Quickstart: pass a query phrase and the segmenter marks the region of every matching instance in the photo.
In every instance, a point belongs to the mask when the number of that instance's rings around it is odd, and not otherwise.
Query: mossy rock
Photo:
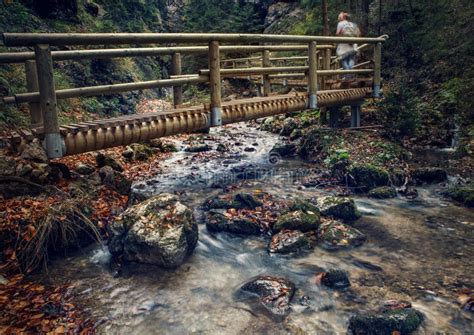
[[[303,249],[310,249],[310,240],[301,231],[295,230],[283,230],[276,234],[273,235],[268,247],[268,251],[271,253],[280,253],[284,254],[297,252]]]
[[[418,184],[424,184],[422,183],[431,184],[440,183],[446,181],[448,177],[447,172],[443,169],[435,167],[426,167],[422,168],[419,168],[412,171],[412,176]]]
[[[281,136],[289,136],[298,126],[298,125],[295,119],[290,117],[288,118],[287,118],[283,121],[283,125],[281,130],[280,133]]]
[[[229,209],[233,208],[238,209],[255,209],[255,208],[263,205],[263,203],[253,195],[249,193],[238,193],[233,196],[226,195],[224,196],[217,196],[206,200],[202,206],[206,209]]]
[[[446,194],[454,200],[459,202],[468,207],[474,207],[474,186],[473,184],[469,184],[467,185],[459,186],[455,186],[451,187],[447,190]]]
[[[192,153],[204,152],[212,150],[211,149],[211,148],[208,144],[204,143],[194,143],[187,147],[186,147],[184,151]]]
[[[259,224],[255,221],[245,217],[233,217],[227,214],[225,210],[218,209],[214,209],[209,212],[208,217],[206,224],[207,229],[211,232],[226,232],[235,234],[248,235],[261,235],[261,228]]]
[[[382,186],[386,186],[389,182],[389,175],[387,171],[381,168],[376,167],[371,165],[354,165],[348,170],[349,176],[349,186],[355,187],[364,192],[368,191],[376,187]]]
[[[297,198],[292,200],[287,204],[288,206],[288,211],[301,211],[308,212],[319,213],[319,208],[311,203],[309,200],[301,199]]]
[[[369,313],[356,315],[350,318],[349,323],[349,331],[356,335],[391,335],[395,333],[405,334],[409,334],[415,331],[421,324],[424,318],[423,314],[417,310],[412,308],[403,308],[405,309],[393,310],[389,310],[382,313]]]
[[[318,239],[322,242],[321,246],[326,249],[331,250],[336,250],[360,246],[366,241],[366,237],[363,233],[358,230],[347,225],[341,222],[335,220],[320,225],[318,232]]]
[[[318,229],[320,221],[320,217],[319,212],[315,212],[298,210],[296,211],[290,212],[279,217],[277,221],[273,227],[273,231],[277,232],[283,230],[283,229],[298,230],[305,232]]]
[[[395,188],[394,187],[386,186],[381,186],[383,187],[378,187],[373,189],[368,192],[368,197],[376,199],[386,199],[393,198],[397,197],[397,192]]]
[[[324,196],[326,197],[321,197],[316,200],[317,207],[323,216],[328,216],[332,217],[346,221],[353,221],[359,219],[360,215],[355,204],[354,200],[346,197]]]
[[[106,166],[110,166],[113,170],[120,172],[124,171],[122,164],[112,157],[108,155],[102,153],[98,153],[96,156],[96,162],[99,168]]]

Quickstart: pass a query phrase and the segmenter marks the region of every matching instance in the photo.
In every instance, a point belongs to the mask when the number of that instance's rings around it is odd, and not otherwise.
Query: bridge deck
[[[210,107],[208,103],[203,105],[142,114],[128,115],[102,120],[83,122],[61,126],[60,130],[64,143],[66,156],[75,154],[139,142],[145,142],[151,139],[204,129],[210,127]],[[222,123],[226,124],[308,109],[308,94],[291,94],[235,100],[222,103]],[[318,91],[318,107],[357,104],[372,93],[371,87],[324,91]],[[43,139],[43,128],[36,128],[29,132],[24,132],[14,135],[12,142],[16,145],[33,140],[35,138]]]

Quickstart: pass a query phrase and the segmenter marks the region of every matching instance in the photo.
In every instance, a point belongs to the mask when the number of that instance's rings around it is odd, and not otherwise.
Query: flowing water
[[[365,197],[356,197],[356,202],[364,216],[353,225],[368,236],[367,242],[359,248],[343,251],[331,252],[318,248],[299,256],[269,255],[266,250],[269,237],[241,237],[224,233],[209,234],[204,224],[204,213],[198,208],[207,197],[221,193],[227,183],[237,183],[240,190],[263,190],[279,197],[314,197],[326,191],[302,187],[301,176],[316,169],[296,159],[275,161],[269,158],[269,151],[279,136],[256,130],[242,123],[213,130],[205,141],[215,147],[217,140],[230,146],[227,152],[188,153],[178,152],[163,163],[163,173],[134,185],[135,189],[145,193],[177,192],[185,204],[194,208],[199,225],[199,243],[193,255],[178,270],[165,270],[150,266],[137,265],[128,267],[120,277],[115,277],[108,267],[109,255],[104,247],[96,246],[66,259],[55,262],[50,269],[49,278],[72,283],[75,300],[89,311],[99,322],[99,332],[110,334],[334,334],[345,334],[349,317],[357,312],[376,309],[384,300],[396,298],[408,300],[427,317],[418,334],[474,334],[473,316],[455,304],[456,290],[466,286],[473,287],[472,252],[474,237],[474,213],[445,200],[437,195],[436,188],[421,188],[417,199],[372,200]],[[257,305],[236,299],[235,292],[242,283],[260,273],[285,277],[294,282],[298,290],[293,299],[291,311],[287,317],[274,317]],[[349,273],[352,285],[347,291],[336,291],[315,285],[315,275],[327,268],[341,268]],[[235,180],[231,170],[242,163],[251,164],[267,173],[267,177],[259,180]]]

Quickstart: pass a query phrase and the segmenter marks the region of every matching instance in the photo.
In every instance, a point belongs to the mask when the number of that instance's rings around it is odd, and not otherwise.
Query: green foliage
[[[390,125],[390,129],[395,135],[406,136],[412,136],[416,134],[420,127],[420,119],[423,108],[427,107],[412,88],[404,83],[402,83],[392,88],[385,96],[383,100],[379,105],[381,114],[385,124]]]

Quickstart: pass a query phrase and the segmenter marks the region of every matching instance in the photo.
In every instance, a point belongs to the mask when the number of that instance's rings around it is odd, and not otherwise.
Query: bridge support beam
[[[36,64],[35,60],[27,60],[25,63],[25,69],[27,89],[28,92],[38,92],[39,90],[38,78]],[[30,102],[29,106],[31,125],[32,128],[36,128],[42,126],[43,121],[43,117],[41,111],[40,104],[37,102]]]
[[[338,122],[340,114],[340,108],[338,107],[330,107],[329,110],[329,127],[333,128],[337,128],[338,126]]]
[[[271,92],[271,85],[270,81],[269,76],[268,74],[264,74],[262,77],[263,95],[264,97],[268,96]],[[270,53],[268,50],[264,50],[262,54],[262,67],[271,67],[270,57]]]
[[[381,52],[382,44],[379,42],[374,45],[374,62],[373,93],[373,97],[376,98],[380,98],[381,78]]]
[[[209,44],[209,67],[210,71],[209,76],[210,87],[211,101],[211,126],[218,126],[222,125],[222,113],[221,90],[220,61],[219,42],[215,41],[211,41]]]
[[[317,109],[317,88],[318,80],[317,76],[318,64],[317,56],[318,58],[317,49],[317,42],[313,41],[309,43],[308,50],[308,61],[309,65],[308,76],[308,86],[309,104],[308,109]]]
[[[179,53],[173,53],[172,58],[172,64],[171,73],[174,75],[181,75],[182,73],[182,69],[181,54]],[[180,85],[178,86],[173,86],[173,103],[175,108],[176,108],[183,103],[182,86]]]
[[[60,132],[58,120],[57,105],[53,72],[53,63],[51,55],[51,50],[49,45],[35,45],[35,53],[38,79],[40,98],[40,106],[43,117],[43,125],[45,137],[45,143],[47,154],[49,158],[58,158],[63,156],[63,144]]]
[[[351,107],[351,127],[360,127],[360,118],[361,106],[359,105],[354,105],[352,106]]]

